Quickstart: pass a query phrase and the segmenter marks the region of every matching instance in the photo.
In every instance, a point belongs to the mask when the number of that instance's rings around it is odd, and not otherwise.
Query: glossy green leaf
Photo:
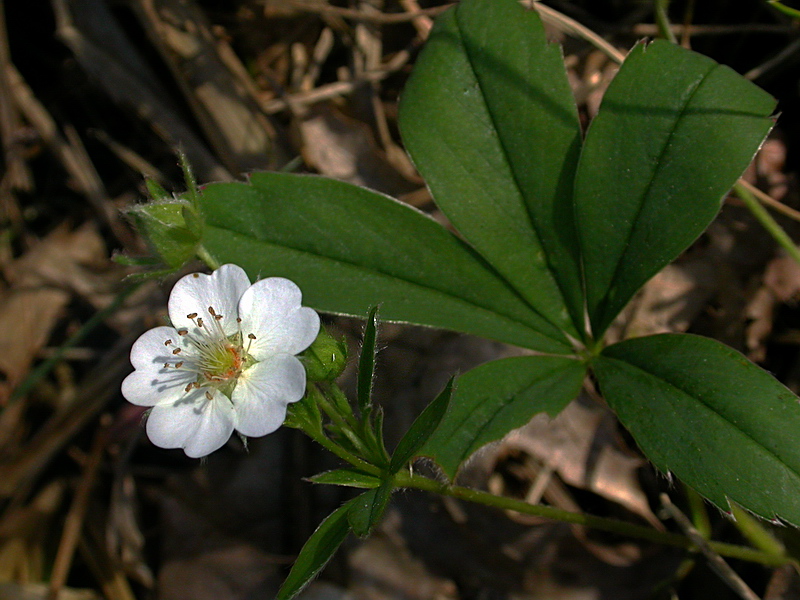
[[[638,45],[630,53],[605,94],[600,110],[587,131],[575,183],[576,217],[584,264],[588,310],[595,337],[599,337],[637,290],[697,238],[704,231],[719,210],[721,201],[751,160],[772,125],[775,99],[730,69],[705,57],[662,40]]]
[[[454,478],[459,466],[474,452],[487,443],[500,439],[514,429],[523,426],[536,414],[546,412],[552,416],[558,414],[580,391],[586,371],[585,365],[577,360],[564,357],[540,356],[523,356],[502,359],[479,366],[458,378],[449,409],[436,430],[420,453],[433,458],[450,478]]]
[[[392,456],[389,471],[392,475],[401,469],[412,459],[435,432],[446,412],[452,396],[454,379],[450,379],[443,390],[420,414],[398,444]]]
[[[301,550],[290,572],[276,596],[276,600],[289,600],[297,595],[320,572],[343,542],[351,530],[348,519],[349,511],[359,499],[358,497],[349,501],[331,514],[323,521],[307,541]]]
[[[800,526],[800,445],[797,441],[800,428],[800,402],[794,394],[766,372],[729,347],[707,338],[676,333],[632,339],[606,348],[592,365],[603,395],[649,459],[663,472],[671,472],[719,507],[728,510],[728,498],[758,515],[771,519],[776,517]]]
[[[381,481],[378,477],[352,469],[337,469],[314,475],[308,479],[315,484],[337,485],[341,486],[361,488],[373,488],[381,486]]]
[[[416,323],[466,332],[548,352],[563,353],[570,351],[562,333],[532,311],[487,264],[450,232],[422,213],[380,194],[353,185],[320,177],[277,173],[253,173],[250,185],[239,183],[211,184],[204,189],[200,202],[206,221],[203,245],[220,263],[233,262],[243,267],[251,277],[284,276],[296,282],[303,291],[305,304],[326,312],[363,316],[371,307],[380,304],[383,319]]]
[[[359,360],[359,364],[357,380],[357,398],[358,406],[363,418],[368,412],[372,404],[371,400],[373,385],[376,348],[377,330],[377,306],[371,308],[366,321]]]
[[[572,209],[572,187],[582,132],[559,46],[548,43],[537,12],[524,9],[517,0],[464,0],[454,9],[439,16],[402,95],[400,107],[400,126],[405,146],[430,188],[435,201],[465,239],[515,287],[531,306],[557,326],[574,333],[583,330],[584,308],[577,258],[578,252]]]
[[[348,513],[348,520],[353,531],[356,535],[363,538],[367,536],[380,519],[384,512],[394,488],[391,480],[387,480],[378,487],[363,493],[355,499]]]

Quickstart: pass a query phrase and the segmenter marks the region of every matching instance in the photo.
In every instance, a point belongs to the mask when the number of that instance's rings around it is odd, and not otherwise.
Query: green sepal
[[[317,439],[320,436],[324,435],[323,428],[322,416],[318,406],[316,398],[320,393],[316,386],[311,385],[308,389],[303,399],[298,402],[289,404],[287,408],[286,418],[284,422],[284,426],[295,428],[305,432],[313,439]]]
[[[159,201],[170,197],[170,195],[159,183],[154,180],[147,178],[145,181],[145,185],[149,196],[152,201]]]

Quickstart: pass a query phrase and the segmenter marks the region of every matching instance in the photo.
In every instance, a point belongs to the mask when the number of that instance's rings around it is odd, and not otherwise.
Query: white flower
[[[122,383],[122,394],[130,403],[151,408],[145,428],[152,443],[163,448],[182,448],[189,457],[204,457],[224,445],[234,430],[245,436],[258,437],[275,431],[284,422],[287,405],[301,399],[305,393],[306,372],[296,354],[306,349],[316,338],[320,325],[318,313],[301,305],[301,291],[292,281],[277,277],[260,280],[251,285],[244,269],[227,263],[209,275],[196,273],[185,276],[175,284],[169,299],[168,309],[172,327],[162,326],[147,331],[133,344],[130,361],[135,369]]]

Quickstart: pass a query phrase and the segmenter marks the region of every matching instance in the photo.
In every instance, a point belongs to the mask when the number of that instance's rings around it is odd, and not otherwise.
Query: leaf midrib
[[[503,318],[513,324],[521,327],[553,342],[564,346],[564,350],[571,353],[572,349],[563,341],[552,337],[536,329],[531,325],[523,322],[504,312],[500,312],[456,295],[451,292],[410,280],[406,278],[340,258],[334,258],[305,249],[298,248],[284,243],[276,243],[263,240],[246,233],[242,233],[231,228],[209,224],[208,226],[223,231],[229,232],[249,239],[256,243],[283,249],[287,249],[325,261],[329,261],[341,264],[402,282],[409,285],[437,293],[449,299]],[[555,354],[554,356],[563,356]]]
[[[563,287],[554,272],[547,252],[543,245],[542,240],[531,210],[525,198],[519,178],[509,158],[509,150],[499,132],[494,111],[491,110],[485,94],[483,85],[475,67],[475,62],[467,44],[464,43],[460,21],[456,15],[455,21],[468,64],[477,84],[483,106],[492,126],[499,147],[501,151],[503,160],[511,177],[519,199],[522,205],[531,231],[543,255],[547,273],[554,286],[558,291],[562,304],[571,316]],[[560,330],[562,325],[555,322],[549,317],[540,313],[512,283],[508,282],[522,299],[538,314]]]
[[[681,123],[688,108],[696,94],[703,84],[720,65],[716,64],[710,66],[708,71],[698,78],[694,86],[687,95],[678,117],[675,121],[660,151],[650,178],[645,189],[641,195],[636,213],[617,262],[605,293],[600,300],[597,306],[602,306],[603,319],[599,322],[604,323],[611,318],[606,314],[608,310],[608,292],[613,288],[619,277],[620,270],[630,250],[632,240],[638,229],[641,214],[650,196],[655,181],[663,168],[662,159],[670,146],[675,134]]]

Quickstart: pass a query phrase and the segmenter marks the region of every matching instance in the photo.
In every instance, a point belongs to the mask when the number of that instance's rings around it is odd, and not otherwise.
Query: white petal
[[[239,300],[250,285],[250,281],[243,269],[233,264],[225,264],[210,275],[199,273],[190,274],[180,279],[173,288],[168,303],[169,316],[173,326],[177,329],[185,328],[193,332],[195,324],[186,316],[195,313],[210,325],[213,318],[209,313],[209,307],[224,317],[219,321],[226,335],[234,335],[239,329],[236,321],[238,314],[237,308]]]
[[[177,400],[185,394],[185,387],[197,378],[194,373],[164,367],[165,363],[174,364],[186,358],[190,358],[194,348],[186,345],[186,340],[177,334],[176,330],[170,327],[157,327],[142,334],[132,346],[130,358],[135,371],[126,377],[121,386],[123,396],[131,403],[142,406],[152,406],[164,402],[171,402]],[[177,348],[182,348],[179,356],[171,352]],[[171,342],[168,346],[167,341]]]
[[[155,445],[164,448],[183,448],[187,455],[194,458],[205,456],[223,446],[227,441],[233,431],[234,416],[233,407],[229,399],[214,389],[198,389],[188,394],[181,400],[168,404],[159,404],[153,408],[147,419],[146,430],[149,438]],[[205,395],[207,391],[213,395],[211,401]]]
[[[249,343],[247,337],[251,333],[256,336],[249,348],[249,353],[257,360],[263,360],[277,353],[296,354],[306,349],[314,340],[319,332],[320,322],[319,317],[313,309],[301,306],[302,295],[298,286],[288,279],[276,277],[261,280],[255,283],[244,292],[239,303],[239,315],[242,320],[241,327],[245,344]]]
[[[278,354],[254,365],[242,374],[232,396],[236,415],[235,428],[245,436],[258,437],[272,432],[279,428],[285,419],[286,404],[301,400],[305,392],[306,380],[306,371],[297,357],[287,354]]]

